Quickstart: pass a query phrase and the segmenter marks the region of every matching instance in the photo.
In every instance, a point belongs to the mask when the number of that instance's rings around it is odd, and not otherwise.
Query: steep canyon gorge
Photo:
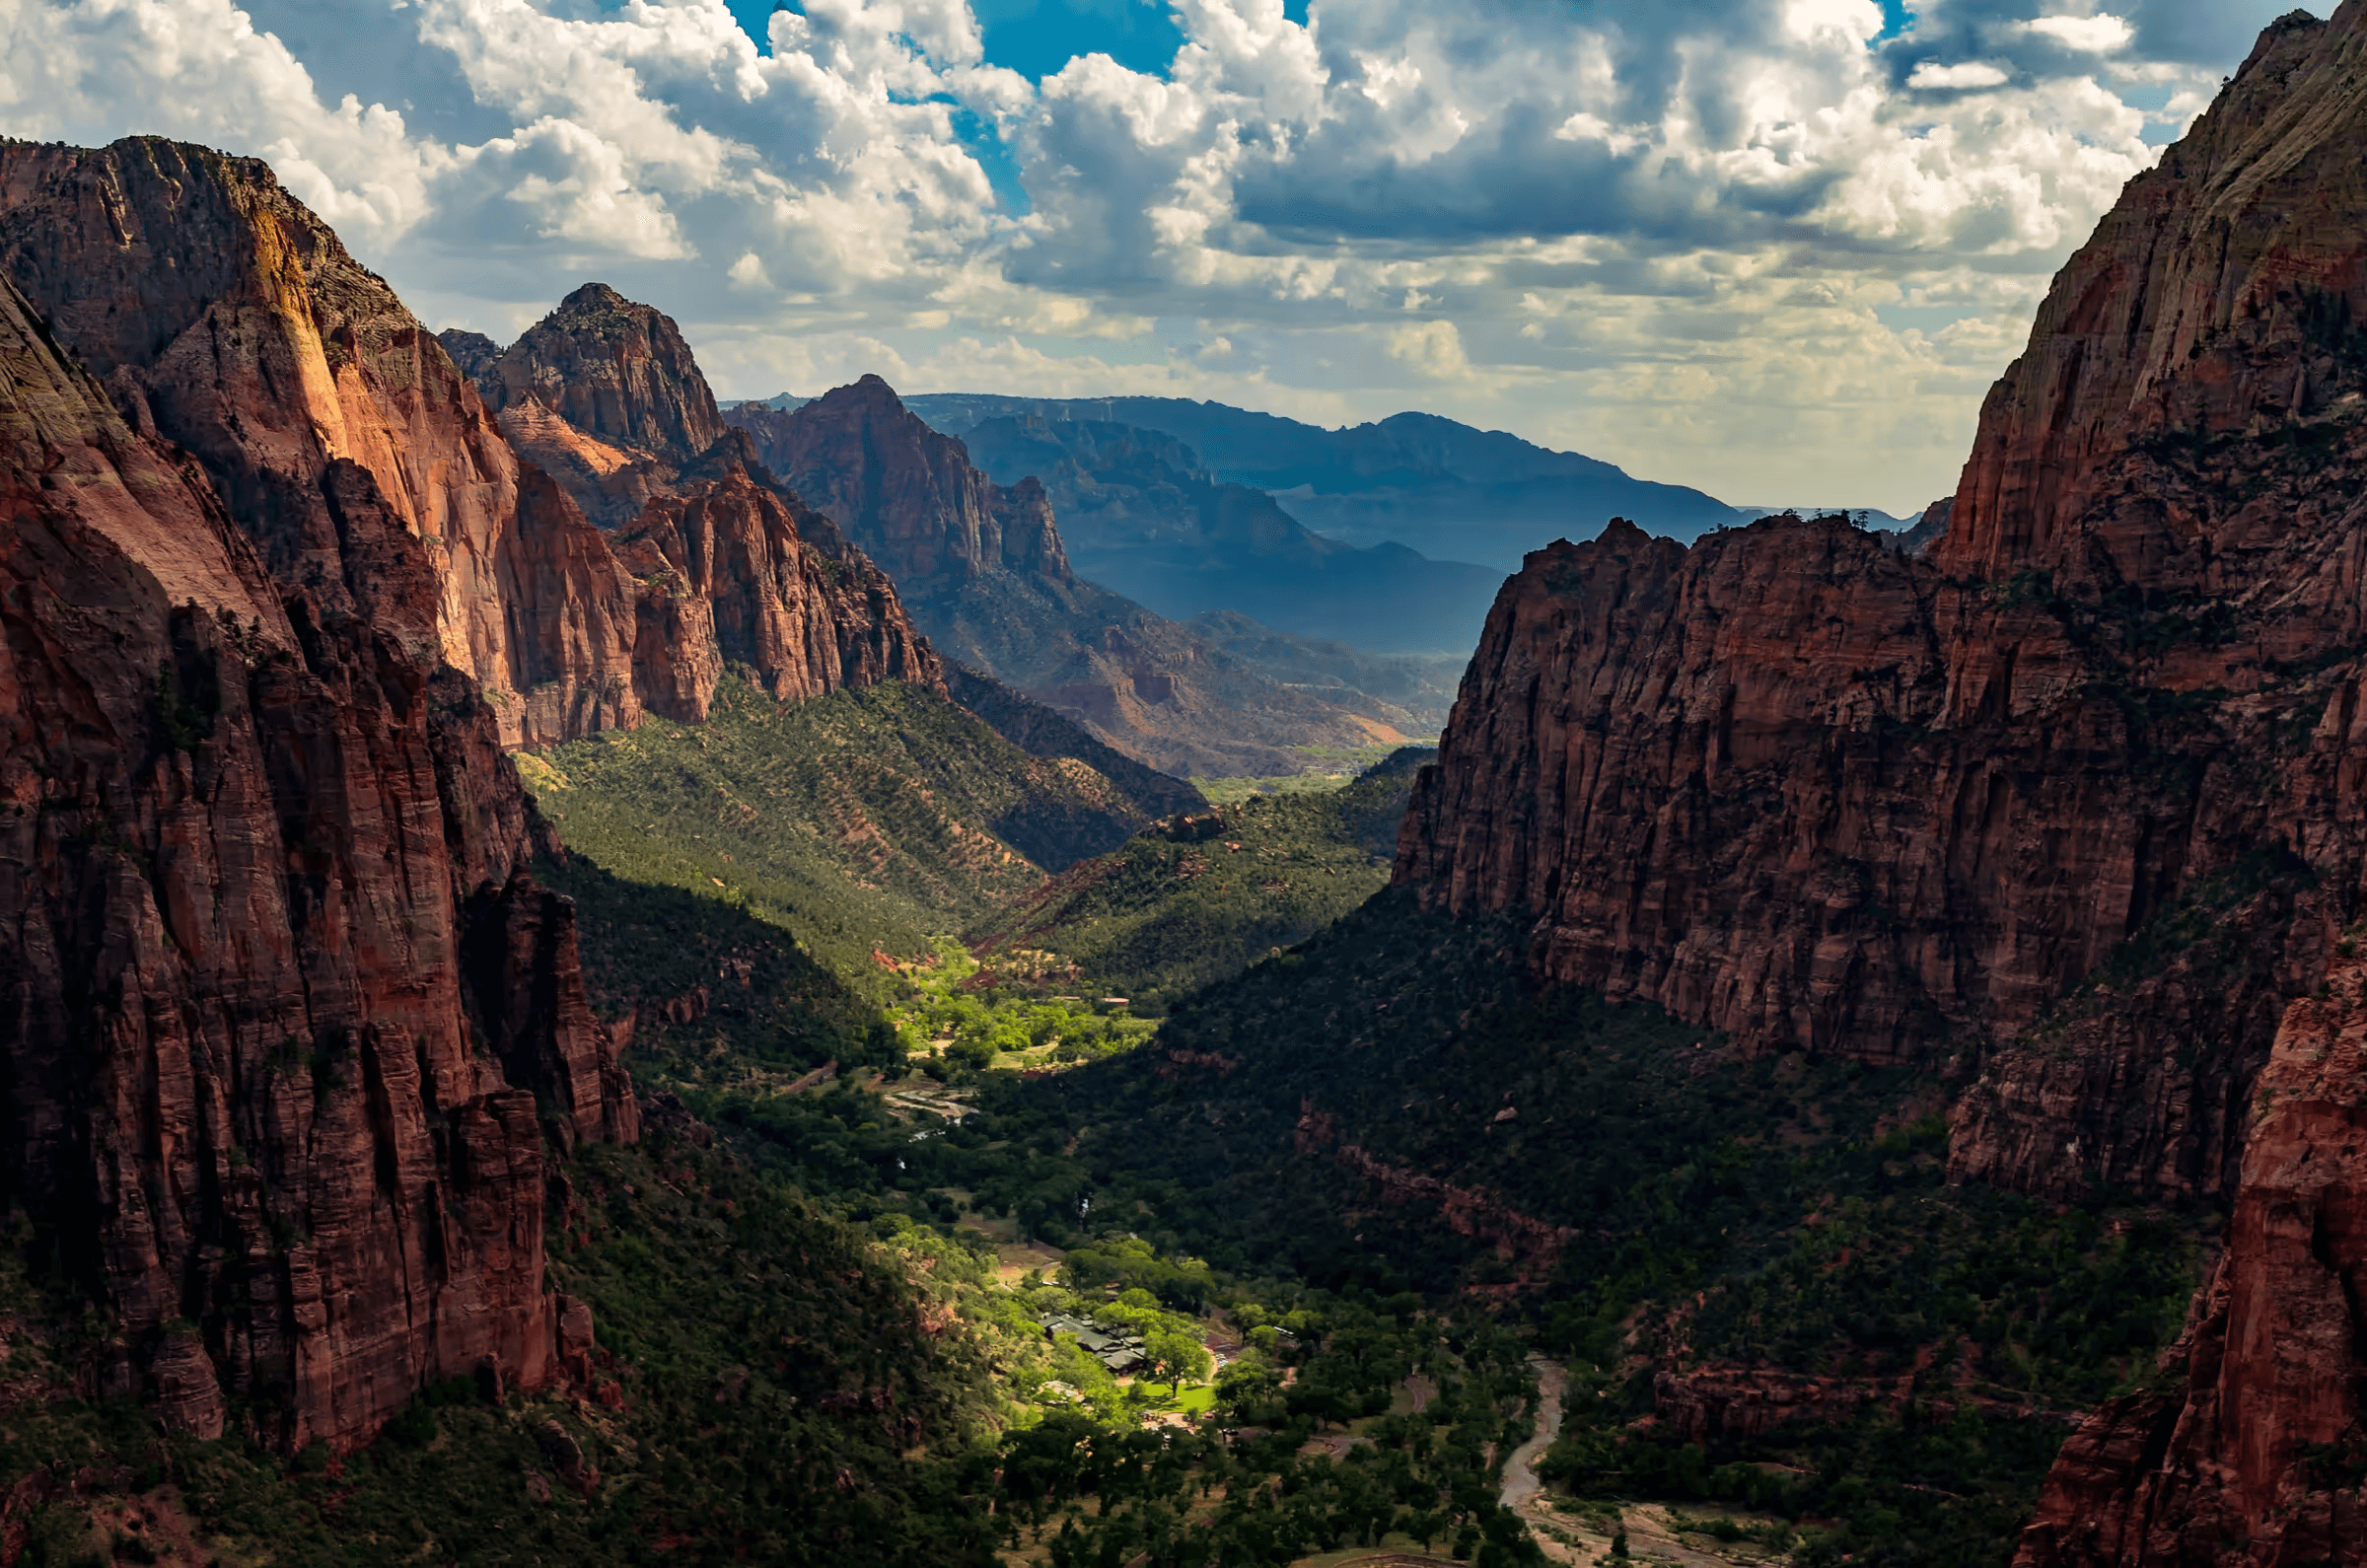
[[[545,1275],[578,1162],[681,1107],[642,1101],[587,987],[574,905],[527,874],[557,843],[505,753],[711,716],[733,680],[784,705],[900,681],[1114,795],[1121,833],[1199,803],[1173,772],[1260,771],[1295,745],[1396,740],[1077,576],[1040,484],[995,485],[873,376],[793,410],[720,406],[672,320],[590,283],[512,343],[426,328],[259,163],[143,138],[97,150],[0,143],[0,477],[11,527],[0,567],[0,1089],[6,1191],[113,1324],[78,1372],[90,1392],[137,1396],[177,1431],[349,1453],[445,1378],[529,1390],[590,1381],[596,1323]],[[2367,194],[2356,171],[2367,136],[2367,7],[2349,0],[2330,23],[2288,16],[2055,278],[2024,353],[1992,391],[1942,535],[1921,553],[1835,518],[1777,517],[1680,545],[1625,524],[1534,553],[1498,596],[1439,749],[1403,816],[1392,893],[1467,925],[1517,924],[1541,983],[1654,1007],[1750,1056],[1840,1058],[1922,1074],[1943,1104],[1949,1179],[2068,1205],[2109,1189],[2155,1205],[2228,1205],[2227,1242],[2160,1377],[2092,1414],[2063,1448],[2020,1548],[2026,1566],[2366,1560],[2361,1110],[2367,976],[2354,948],[2367,905]],[[1298,1150],[1356,1170],[1549,1264],[1564,1230],[1363,1150],[1309,1102]],[[1668,1420],[1706,1431],[1726,1418],[1668,1383]],[[1231,1075],[1237,1056],[1184,1050],[1160,1070]],[[1522,1130],[1510,1092],[1484,1125]]]

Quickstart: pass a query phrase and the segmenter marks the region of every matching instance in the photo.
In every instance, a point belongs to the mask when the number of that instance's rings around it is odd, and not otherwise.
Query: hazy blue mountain
[[[1212,478],[1191,447],[1170,434],[1127,424],[1027,413],[989,417],[960,429],[971,461],[999,484],[1034,475],[1046,487],[1071,563],[1080,575],[1178,620],[1212,611],[1237,611],[1275,631],[1392,653],[1445,653],[1468,657],[1504,574],[1493,567],[1427,557],[1395,541],[1362,548],[1312,533],[1262,490]]]
[[[909,404],[936,428],[960,436],[990,419],[1037,414],[1048,423],[1081,421],[1128,425],[1164,433],[1190,447],[1211,478],[1269,491],[1292,518],[1323,535],[1362,547],[1394,542],[1435,559],[1478,562],[1501,572],[1518,569],[1522,555],[1559,537],[1592,537],[1612,516],[1626,516],[1651,532],[1688,540],[1711,529],[1744,521],[1733,508],[1697,490],[1635,478],[1613,464],[1425,413],[1401,413],[1376,423],[1334,430],[1213,402],[1152,397],[1045,399],[994,394],[947,393],[915,396]]]

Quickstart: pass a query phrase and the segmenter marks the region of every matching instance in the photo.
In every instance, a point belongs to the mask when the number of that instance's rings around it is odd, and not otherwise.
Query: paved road
[[[1528,1360],[1540,1379],[1541,1400],[1537,1423],[1531,1438],[1513,1453],[1505,1465],[1501,1502],[1504,1507],[1519,1512],[1542,1489],[1533,1469],[1536,1461],[1558,1435],[1567,1374],[1560,1364],[1542,1356],[1532,1355]]]

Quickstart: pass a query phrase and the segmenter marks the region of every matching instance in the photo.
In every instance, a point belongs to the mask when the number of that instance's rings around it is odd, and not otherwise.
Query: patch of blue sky
[[[1134,72],[1165,74],[1184,38],[1166,0],[972,0],[972,10],[980,25],[986,60],[1038,80],[1058,72],[1072,57],[1103,52]],[[768,47],[769,19],[777,0],[727,0],[731,11],[761,47]],[[1285,0],[1303,18],[1306,0]]]
[[[2118,95],[2125,104],[2144,112],[2147,117],[2141,138],[2150,146],[2163,147],[2176,139],[2187,126],[2183,117],[2171,117],[2164,114],[2173,91],[2172,84],[2142,83],[2118,88]]]
[[[1000,137],[993,122],[957,104],[951,115],[953,127],[962,144],[981,168],[1004,208],[1016,215],[1025,215],[1032,210],[1032,199],[1025,186],[1017,158]]]

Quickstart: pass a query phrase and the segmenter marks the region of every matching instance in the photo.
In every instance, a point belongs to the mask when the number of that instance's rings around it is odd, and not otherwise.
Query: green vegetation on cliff
[[[1355,908],[1384,886],[1413,776],[1434,752],[1408,747],[1392,753],[1342,788],[1247,799],[1232,807],[1139,834],[1119,849],[1073,868],[1014,905],[984,929],[977,946],[986,955],[1014,949],[1047,953],[1073,966],[1082,984],[1126,995],[1142,1009],[1239,972],[1252,962],[1311,935]]]
[[[729,902],[792,933],[813,956],[858,986],[869,978],[875,947],[907,954],[925,951],[931,936],[976,922],[1078,859],[1117,846],[1153,815],[1098,771],[1075,758],[1031,756],[963,708],[897,681],[785,705],[737,680],[726,680],[707,724],[692,726],[653,718],[631,732],[614,731],[519,758],[523,776],[570,849],[626,883],[674,889]]]

